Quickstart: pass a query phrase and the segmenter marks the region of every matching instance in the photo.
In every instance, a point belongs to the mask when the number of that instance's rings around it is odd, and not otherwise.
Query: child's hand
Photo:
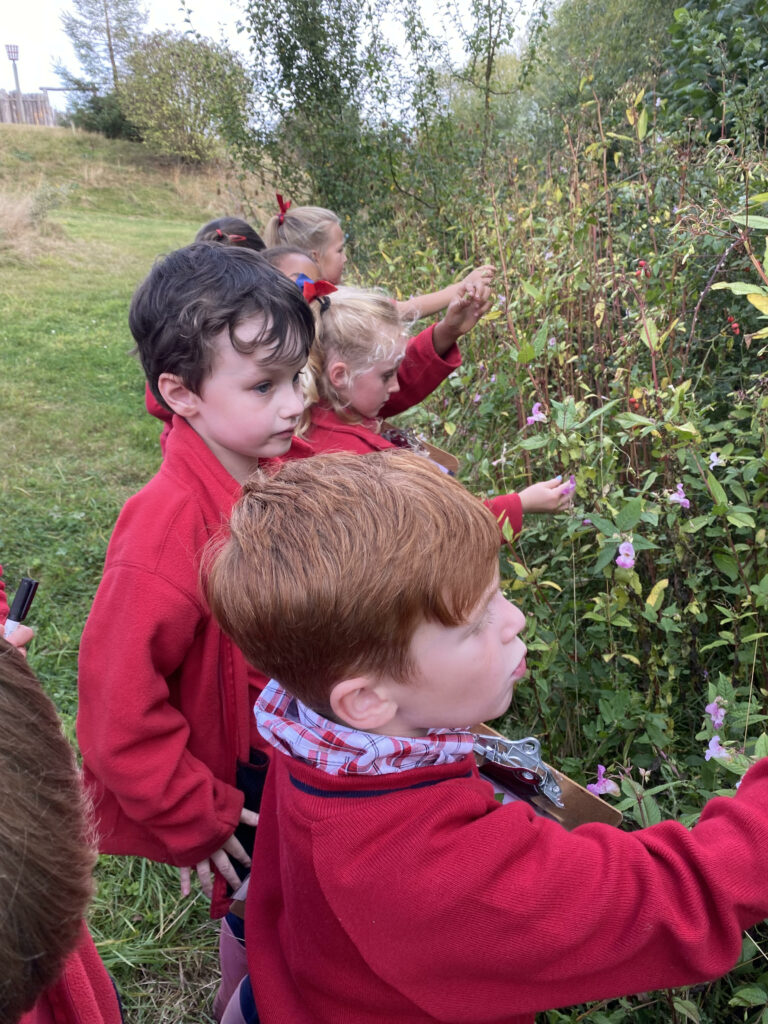
[[[479,289],[473,286],[473,288],[452,299],[447,308],[444,317],[435,327],[433,333],[433,344],[438,354],[445,354],[459,337],[467,333],[490,308],[489,288]]]
[[[198,863],[195,867],[204,894],[210,899],[213,894],[213,883],[212,864],[216,867],[232,889],[236,889],[241,885],[241,881],[230,860],[230,855],[249,868],[252,861],[239,841],[233,834],[220,849]],[[182,896],[188,896],[191,890],[191,868],[183,866],[180,870],[180,884]],[[240,823],[252,826],[258,825],[259,814],[253,811],[243,808],[240,815]]]
[[[10,636],[6,637],[7,642],[18,650],[23,657],[27,657],[26,645],[34,638],[34,632],[31,628],[21,624],[12,632]],[[0,625],[0,635],[2,635],[2,628]]]
[[[457,286],[457,294],[461,294],[476,287],[483,289],[487,289],[489,294],[491,285],[497,269],[492,265],[483,265],[470,272]]]
[[[575,489],[575,479],[571,477],[563,483],[562,476],[550,480],[533,484],[519,493],[523,513],[551,513],[559,511],[569,506],[572,501],[572,496]]]

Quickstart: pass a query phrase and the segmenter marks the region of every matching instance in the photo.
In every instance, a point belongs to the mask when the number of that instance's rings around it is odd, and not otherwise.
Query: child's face
[[[508,709],[516,682],[526,673],[526,647],[520,636],[526,621],[523,613],[502,595],[497,574],[491,586],[462,626],[446,627],[437,622],[424,622],[415,631],[410,652],[415,668],[413,679],[403,683],[390,683],[390,693],[394,693],[398,708],[395,718],[382,731],[392,735],[417,736],[435,728],[464,728],[499,717]]]
[[[279,266],[275,268],[295,282],[300,275],[303,275],[313,282],[320,277],[318,266],[309,256],[297,253],[290,253],[281,257]]]
[[[290,363],[266,365],[261,361],[259,348],[252,354],[239,353],[232,345],[226,328],[215,339],[217,350],[212,372],[204,381],[189,422],[224,466],[238,482],[243,482],[256,466],[259,459],[283,455],[290,446],[293,432],[303,409],[303,398],[298,376],[305,359]],[[261,330],[263,322],[260,316],[254,315],[241,322],[236,329],[237,336],[244,341],[252,340]]]
[[[343,271],[347,258],[345,251],[345,237],[340,225],[336,222],[329,225],[325,246],[320,250],[312,252],[320,272],[320,278],[337,285],[341,282]]]
[[[406,340],[401,337],[399,331],[392,334],[393,347],[390,355],[385,359],[379,360],[361,372],[352,371],[350,383],[338,390],[339,396],[346,405],[364,418],[374,419],[392,394],[400,390],[397,375],[397,370],[405,354]]]

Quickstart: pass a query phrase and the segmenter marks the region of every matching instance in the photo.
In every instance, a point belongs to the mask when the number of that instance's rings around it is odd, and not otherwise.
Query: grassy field
[[[186,172],[151,161],[139,147],[67,131],[0,124],[0,424],[4,445],[4,466],[0,486],[0,560],[10,594],[24,573],[41,581],[31,620],[37,631],[29,661],[60,710],[68,735],[74,739],[77,650],[81,632],[101,573],[107,541],[124,500],[152,475],[160,462],[159,424],[144,412],[142,371],[132,352],[126,317],[131,294],[157,255],[191,241],[198,227],[213,216],[244,212],[231,201],[225,170]],[[90,922],[103,958],[116,977],[131,1024],[206,1020],[215,981],[217,931],[201,898],[180,900],[176,872],[158,865],[105,857],[98,868],[99,891]]]

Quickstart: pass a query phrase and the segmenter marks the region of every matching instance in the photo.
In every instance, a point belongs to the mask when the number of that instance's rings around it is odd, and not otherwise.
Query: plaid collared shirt
[[[271,680],[262,692],[254,707],[259,734],[277,749],[332,775],[390,774],[399,771],[453,762],[472,752],[474,739],[471,732],[464,730],[432,730],[422,737],[400,737],[363,732],[330,721],[286,693],[276,680]]]

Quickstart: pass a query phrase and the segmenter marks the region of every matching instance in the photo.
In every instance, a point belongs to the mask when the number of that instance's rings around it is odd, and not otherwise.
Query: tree
[[[247,119],[251,83],[238,57],[225,46],[200,37],[196,38],[171,32],[159,32],[145,37],[142,42],[127,58],[128,74],[120,88],[120,104],[127,118],[136,126],[143,140],[161,153],[186,162],[203,162],[215,156],[221,149],[220,141],[224,133],[229,137],[241,130]]]
[[[138,0],[72,0],[74,9],[61,14],[62,25],[71,42],[82,71],[82,75],[75,75],[59,63],[55,71],[63,81],[75,89],[87,88],[101,95],[111,91],[118,92],[125,73],[129,55],[136,48],[147,20],[147,14]]]

